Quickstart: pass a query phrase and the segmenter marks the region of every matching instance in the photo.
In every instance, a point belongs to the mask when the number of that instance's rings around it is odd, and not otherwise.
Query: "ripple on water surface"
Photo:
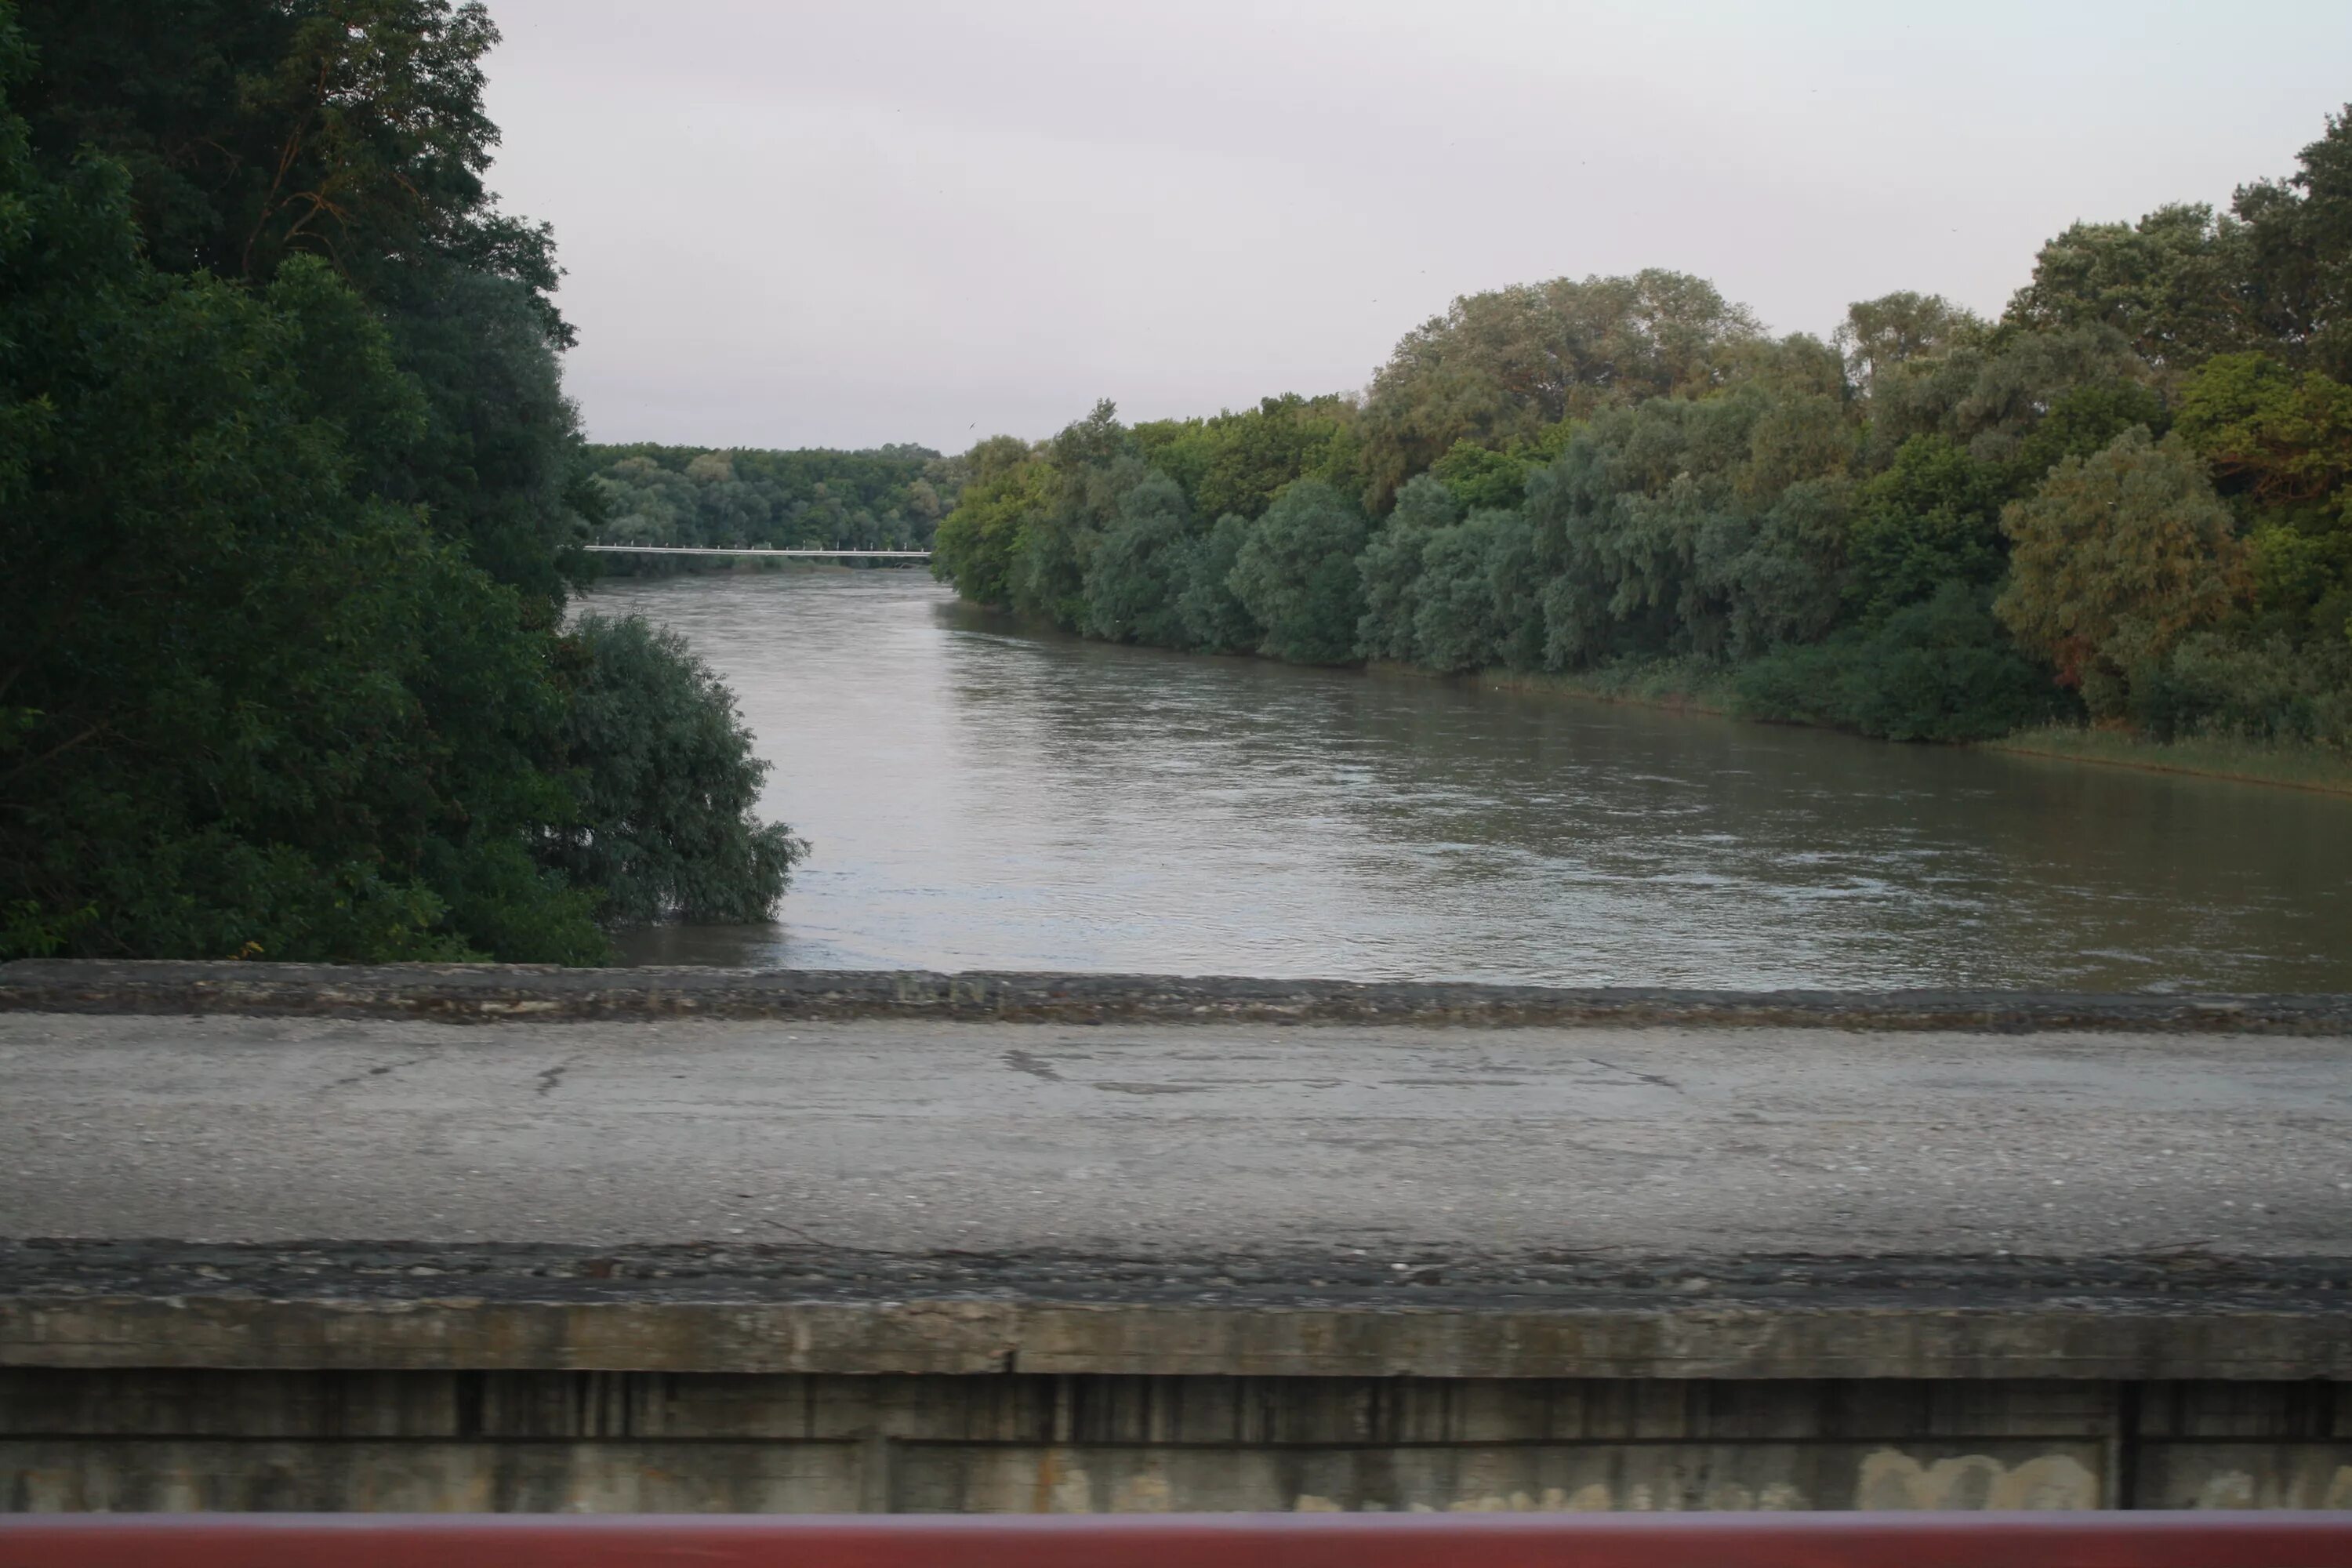
[[[825,967],[1022,968],[1744,987],[1952,985],[2352,991],[2352,801],[2285,790],[1855,738],[1426,680],[1127,648],[1024,633],[962,605],[918,573],[871,571],[636,579],[600,586],[593,608],[641,613],[675,627],[730,682],[772,771],[763,805],[814,844],[774,927],[656,929],[625,941],[633,961]]]

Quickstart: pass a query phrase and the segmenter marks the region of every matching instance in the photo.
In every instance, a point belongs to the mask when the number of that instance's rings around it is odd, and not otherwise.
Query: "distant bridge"
[[[799,549],[707,547],[678,547],[622,544],[591,544],[584,547],[587,552],[656,555],[852,559],[897,559],[929,560],[932,552],[919,550]]]

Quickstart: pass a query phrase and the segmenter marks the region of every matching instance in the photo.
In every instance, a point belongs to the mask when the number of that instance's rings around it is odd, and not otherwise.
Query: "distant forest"
[[[1903,292],[1854,305],[1832,337],[1773,336],[1706,280],[1668,271],[1552,280],[1467,296],[1405,336],[1361,397],[1285,395],[1209,417],[1123,425],[1108,401],[1045,442],[996,437],[964,456],[965,485],[937,532],[935,569],[966,597],[1098,638],[1330,665],[1387,659],[1442,671],[1596,672],[1671,665],[1730,682],[1738,711],[1909,740],[1982,740],[2051,720],[2090,721],[2163,739],[2193,734],[2352,746],[2352,118],[2331,118],[2289,176],[2242,186],[2228,211],[2179,204],[2129,223],[2079,223],[2042,247],[2030,281],[1992,321],[1934,296]]]
[[[863,451],[720,449],[641,444],[588,446],[601,542],[656,545],[845,549],[929,548],[938,523],[960,492],[966,465],[925,447],[901,445]]]

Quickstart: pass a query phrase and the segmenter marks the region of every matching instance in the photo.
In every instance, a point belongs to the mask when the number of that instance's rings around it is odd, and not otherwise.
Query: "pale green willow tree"
[[[2022,645],[2050,657],[2065,684],[2080,686],[2095,717],[2121,716],[2134,672],[2157,667],[2186,634],[2223,619],[2245,596],[2245,552],[2235,535],[2231,513],[2215,494],[2201,461],[2179,439],[2155,443],[2145,429],[2133,429],[2089,458],[2067,458],[2055,468],[2036,495],[2007,508],[2001,524],[2011,543],[2010,581],[1996,605],[1998,616]]]

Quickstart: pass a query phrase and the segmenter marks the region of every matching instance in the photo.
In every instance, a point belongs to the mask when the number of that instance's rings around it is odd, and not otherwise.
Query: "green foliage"
[[[23,98],[37,155],[57,172],[89,148],[128,172],[150,256],[164,270],[265,282],[294,258],[322,259],[380,313],[396,362],[423,395],[425,428],[388,444],[363,420],[343,431],[364,491],[426,509],[433,526],[491,574],[530,596],[533,619],[552,625],[567,583],[584,574],[582,520],[570,501],[582,463],[575,413],[562,395],[553,353],[573,340],[550,298],[559,277],[551,232],[500,213],[484,182],[499,133],[484,110],[481,59],[499,37],[479,0],[128,0],[121,6],[26,0],[19,12],[40,64]]]
[[[1433,475],[1421,475],[1409,481],[1399,493],[1392,512],[1371,535],[1357,563],[1365,607],[1358,627],[1358,646],[1364,658],[1410,662],[1417,657],[1416,618],[1422,603],[1425,550],[1432,539],[1458,521],[1461,509],[1451,489]]]
[[[1911,362],[1939,356],[1958,347],[1981,341],[1985,324],[1971,312],[1939,296],[1924,296],[1913,291],[1901,291],[1852,305],[1836,335],[1836,345],[1852,383],[1866,395],[1874,388],[1880,376]]]
[[[2292,363],[2316,369],[2341,382],[2352,383],[2352,105],[2345,112],[2328,116],[2324,135],[2301,150],[2296,173],[2281,181],[2260,181],[2237,190],[2232,207],[2248,230],[2250,287],[2261,329],[2255,345]]]
[[[2130,689],[2130,716],[2140,731],[2158,742],[2200,736],[2271,742],[2304,742],[2352,750],[2352,644],[2340,641],[2322,650],[2299,646],[2285,637],[2234,637],[2201,630],[2186,636],[2167,659],[2136,672]]]
[[[8,560],[5,662],[19,722],[7,737],[0,868],[11,898],[53,913],[94,910],[66,939],[67,951],[320,958],[459,956],[475,947],[499,900],[444,870],[442,851],[490,834],[523,874],[518,894],[540,905],[530,958],[601,955],[588,905],[532,871],[524,845],[532,822],[570,815],[569,796],[531,758],[557,716],[516,597],[437,542],[415,511],[351,493],[341,428],[359,414],[415,416],[415,393],[389,369],[389,350],[357,301],[314,262],[293,263],[258,297],[206,278],[157,278],[122,244],[107,265],[72,268],[8,293],[5,402],[37,399],[48,416],[0,530]],[[33,207],[72,196],[33,184]]]
[[[1422,664],[1444,673],[1460,673],[1499,665],[1526,669],[1539,666],[1545,643],[1541,605],[1534,588],[1533,534],[1517,510],[1491,509],[1474,512],[1459,525],[1433,532],[1426,543],[1412,628],[1414,651]]]
[[[2088,459],[2070,458],[2054,468],[2035,496],[2007,508],[2001,525],[2012,542],[2012,575],[1998,604],[2000,617],[2021,643],[2053,660],[2065,684],[2083,686],[2095,716],[2117,712],[2129,671],[2160,663],[2185,633],[2221,620],[2244,595],[2246,570],[2230,513],[2215,495],[2200,459],[2176,437],[2159,445],[2136,427]]]
[[[984,463],[975,464],[975,479],[964,488],[954,510],[940,524],[934,536],[932,566],[935,575],[954,584],[961,595],[980,604],[1001,608],[1011,606],[1014,574],[1024,545],[1023,521],[1042,504],[1048,469],[1024,454],[1013,461],[1001,447]]]
[[[1873,470],[1888,466],[1906,442],[1919,435],[1938,435],[1961,446],[1979,462],[2010,465],[2052,409],[2077,389],[2147,382],[2152,374],[2118,330],[2103,325],[2085,325],[2048,331],[2026,332],[2010,329],[1960,342],[1946,353],[1903,363],[1875,379],[1868,403],[1869,437],[1864,462]]]
[[[1293,484],[1247,532],[1228,579],[1233,594],[1264,631],[1260,650],[1273,657],[1305,664],[1344,664],[1355,657],[1357,626],[1363,614],[1363,595],[1355,559],[1368,532],[1361,514],[1350,500],[1328,484],[1308,480]]]
[[[1104,533],[1116,521],[1121,499],[1144,481],[1149,473],[1133,455],[1106,400],[1088,420],[1067,428],[1049,445],[1048,486],[1043,504],[1032,509],[1022,521],[1020,557],[1013,576],[1013,607],[1016,612],[1070,632],[1083,630],[1088,618],[1085,587]]]
[[[1085,585],[1095,552],[1117,511],[1118,500],[1146,477],[1130,436],[1117,421],[1115,407],[1106,400],[1031,455],[999,438],[967,457],[971,478],[956,510],[940,525],[935,543],[934,570],[966,596],[1071,631],[1084,630],[1088,616]]]
[[[1194,542],[1184,496],[1173,479],[1153,471],[1120,499],[1114,520],[1093,554],[1085,583],[1086,631],[1103,639],[1181,647],[1189,641],[1179,601],[1190,580]]]
[[[599,542],[788,549],[929,549],[941,515],[955,504],[961,486],[956,465],[922,447],[898,446],[866,451],[732,449],[725,451],[641,444],[586,448],[608,519],[598,533]]]
[[[1852,629],[1824,643],[1785,647],[1742,668],[1735,685],[1734,710],[1743,716],[1831,725],[1897,741],[1958,742],[1990,739],[2059,716],[2063,706],[2046,668],[2020,654],[1986,606],[1984,594],[1955,581],[1945,584],[1927,600],[1899,608],[1871,630]]]
[[[1531,485],[1525,512],[1534,531],[1537,567],[1542,578],[1547,662],[1554,668],[1573,668],[1620,658],[1747,653],[1819,620],[1838,580],[1843,531],[1841,486],[1853,447],[1836,399],[1813,389],[1801,374],[1785,384],[1759,375],[1703,400],[1659,398],[1603,413],[1579,429],[1560,458]]]
[[[2017,443],[2005,468],[2004,484],[2011,498],[2032,492],[2057,464],[2068,458],[2086,458],[2102,449],[2125,432],[2137,426],[2160,437],[2169,427],[2170,416],[2162,398],[2147,384],[2131,382],[2111,382],[2080,385],[2057,396],[2036,426]]]
[[[2005,565],[1999,511],[2004,498],[2003,475],[1994,466],[1976,461],[1959,445],[1942,436],[1922,435],[1904,444],[1891,467],[1864,483],[1858,493],[1850,533],[1848,597],[1865,620],[1882,619],[1899,607],[1930,596],[1947,581],[1983,586],[1997,580]]]
[[[582,791],[596,769],[572,750],[572,691],[556,679],[559,616],[578,533],[577,440],[554,361],[569,333],[546,300],[556,276],[547,235],[498,216],[479,182],[496,132],[479,113],[479,57],[495,37],[479,7],[416,0],[70,6],[39,2],[24,10],[41,72],[5,0],[0,7],[0,952],[304,959],[471,958],[599,962],[610,949],[594,916],[621,892],[556,852],[634,830]],[[758,863],[754,847],[709,837],[666,845],[682,884],[716,885]],[[706,682],[662,694],[687,728],[727,710]]]
[[[2266,521],[2247,537],[2249,568],[2255,607],[2272,630],[2284,633],[2295,642],[2324,647],[2352,638],[2352,495],[2332,512],[2305,510],[2287,521]]]
[[[1315,479],[1350,494],[1362,487],[1356,431],[1357,411],[1351,400],[1329,395],[1310,399],[1290,394],[1263,400],[1256,409],[1224,412],[1207,419],[1155,422],[1136,426],[1132,434],[1142,459],[1177,481],[1196,516],[1218,516],[1230,511],[1252,520],[1262,514],[1285,488],[1300,479]]]
[[[2264,354],[2246,353],[2218,357],[2205,363],[2183,390],[2174,428],[2210,465],[2215,474],[2261,502],[2276,506],[2323,500],[2339,489],[2352,474],[2352,388],[2318,371],[2297,373]]]
[[[1237,513],[1226,513],[1198,540],[1183,558],[1186,570],[1177,606],[1187,646],[1220,654],[1255,651],[1265,631],[1233,586],[1234,577],[1253,525]]]
[[[1832,339],[1770,338],[1705,281],[1663,271],[1525,285],[1465,297],[1403,338],[1363,400],[1282,396],[1241,413],[1120,429],[1106,406],[1046,447],[968,454],[974,486],[940,531],[941,570],[968,595],[1108,637],[1321,662],[1397,659],[1446,671],[1543,668],[1585,686],[1643,668],[1738,676],[1747,710],[1910,739],[1983,738],[2086,704],[2100,719],[2310,741],[2352,700],[2352,125],[2335,116],[2289,179],[2242,187],[2230,213],[2172,205],[2132,224],[2080,224],[2051,241],[2001,321],[1989,324],[1943,298],[1904,291],[1853,304]],[[1120,505],[1153,475],[1180,496],[1130,520]]]
[[[652,628],[641,619],[588,616],[573,624],[562,649],[572,688],[563,731],[583,810],[580,823],[553,837],[541,857],[577,885],[603,890],[607,920],[640,924],[674,917],[700,921],[753,922],[772,918],[793,863],[806,849],[781,825],[762,825],[755,816],[760,788],[770,768],[751,755],[752,738],[738,719],[732,696],[677,634]]]
[[[1530,463],[1516,455],[1495,451],[1462,440],[1429,468],[1428,476],[1447,488],[1459,506],[1470,510],[1517,508],[1524,500]]]
[[[2076,224],[2042,247],[2031,282],[2011,300],[2008,320],[2038,332],[2094,324],[2116,329],[2149,365],[2179,370],[2246,343],[2259,331],[2247,286],[2251,238],[2243,225],[2202,205],[2181,204],[2162,207],[2137,223]]]
[[[1367,503],[1383,509],[1402,483],[1463,442],[1497,449],[1540,438],[1560,422],[1651,396],[1694,395],[1722,382],[1730,349],[1759,335],[1755,318],[1700,279],[1653,268],[1629,278],[1562,279],[1457,298],[1448,310],[1408,334],[1374,378],[1362,419]]]

